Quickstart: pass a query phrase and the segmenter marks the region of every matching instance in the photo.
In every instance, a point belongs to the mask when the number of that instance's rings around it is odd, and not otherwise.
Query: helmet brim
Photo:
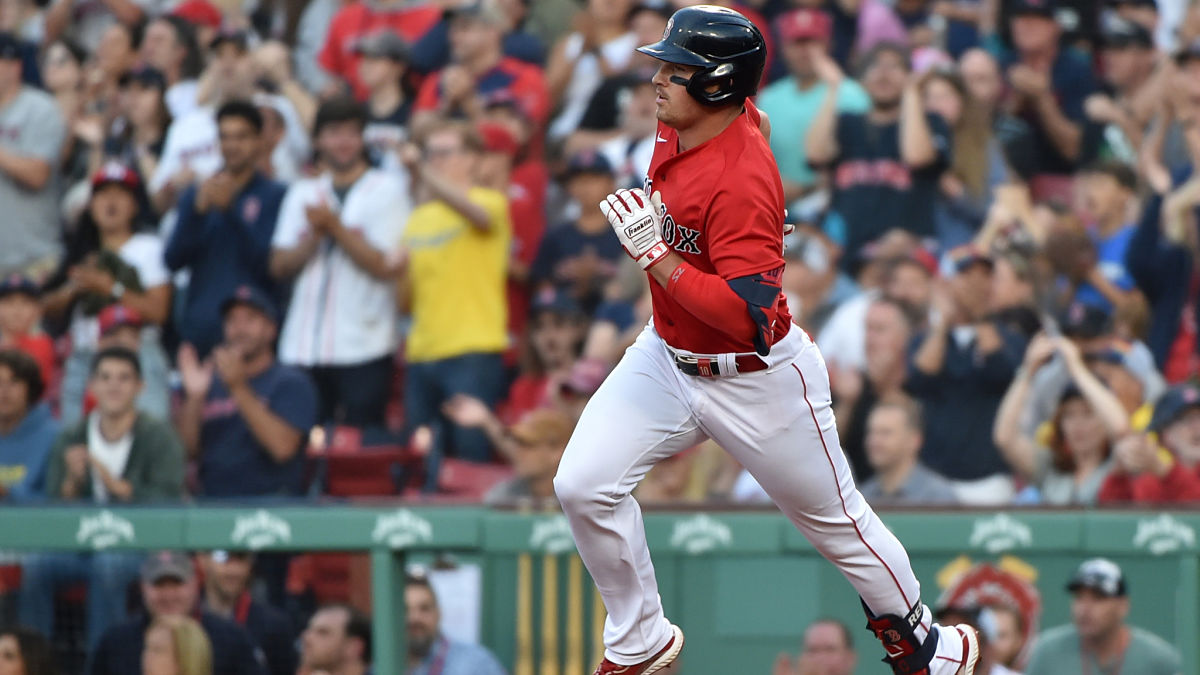
[[[666,40],[662,40],[658,42],[636,48],[638,52],[669,63],[705,68],[713,65],[713,61],[695,53],[680,47]]]

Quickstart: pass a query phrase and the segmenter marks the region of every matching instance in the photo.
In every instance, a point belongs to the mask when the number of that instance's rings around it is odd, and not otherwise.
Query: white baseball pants
[[[589,402],[561,461],[554,484],[582,559],[598,587],[608,612],[604,634],[607,659],[622,666],[640,663],[664,647],[672,635],[663,612],[639,506],[630,493],[655,463],[711,437],[748,470],[814,547],[839,568],[876,615],[891,614],[904,617],[919,599],[920,589],[904,548],[878,518],[856,488],[836,433],[826,366],[815,344],[797,326],[771,350],[767,370],[724,378],[694,377],[680,373],[660,336],[649,325]],[[928,612],[915,633],[923,641],[929,625]]]

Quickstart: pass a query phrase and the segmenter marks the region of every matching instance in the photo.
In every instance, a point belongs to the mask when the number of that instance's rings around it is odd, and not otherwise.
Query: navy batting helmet
[[[638,51],[663,61],[701,68],[689,79],[672,75],[671,82],[685,87],[691,96],[702,103],[712,105],[738,103],[755,94],[765,66],[766,50],[764,38],[758,28],[742,14],[727,8],[709,5],[700,5],[679,9],[669,20],[662,41],[640,47]]]

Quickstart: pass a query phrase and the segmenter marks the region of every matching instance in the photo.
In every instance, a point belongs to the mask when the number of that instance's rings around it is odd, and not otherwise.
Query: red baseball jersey
[[[649,168],[646,192],[659,191],[665,208],[664,239],[672,249],[700,272],[716,274],[725,280],[759,274],[779,274],[784,266],[782,237],[785,204],[780,174],[766,139],[758,127],[762,118],[752,102],[745,102],[745,112],[716,137],[687,151],[679,152],[677,131],[659,122],[654,154]],[[739,340],[711,327],[684,309],[659,283],[651,281],[655,329],[670,346],[698,353],[755,352],[750,336]],[[772,340],[777,341],[787,333],[792,319],[781,292],[775,305],[776,326]]]

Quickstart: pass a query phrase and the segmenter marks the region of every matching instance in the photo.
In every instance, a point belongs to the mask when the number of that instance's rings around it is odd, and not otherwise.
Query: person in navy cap
[[[40,289],[30,278],[18,273],[12,273],[0,279],[0,347],[10,347],[25,352],[36,360],[44,382],[51,383],[56,376],[57,360],[52,339],[41,329],[42,313],[40,301],[41,294]]]
[[[544,237],[531,270],[531,281],[535,289],[551,286],[570,293],[589,316],[601,301],[605,285],[615,276],[620,263],[625,259],[621,246],[603,214],[594,205],[603,201],[616,187],[614,169],[606,157],[597,150],[586,150],[572,156],[568,159],[564,181],[577,215],[573,222],[548,230]]]
[[[274,348],[279,319],[278,310],[269,295],[251,285],[238,286],[221,304],[225,341],[214,349],[209,357],[201,362],[194,347],[185,344],[180,350],[178,362],[185,396],[176,421],[188,455],[198,460],[201,494],[206,497],[231,497],[301,495],[303,487],[303,448],[316,418],[317,395],[311,380],[303,371],[277,363]]]
[[[1101,502],[1177,503],[1186,502],[1200,502],[1200,388],[1192,384],[1180,384],[1166,391],[1157,401],[1146,433],[1135,433],[1120,440],[1115,447],[1116,469],[1108,478],[1100,492]]]

